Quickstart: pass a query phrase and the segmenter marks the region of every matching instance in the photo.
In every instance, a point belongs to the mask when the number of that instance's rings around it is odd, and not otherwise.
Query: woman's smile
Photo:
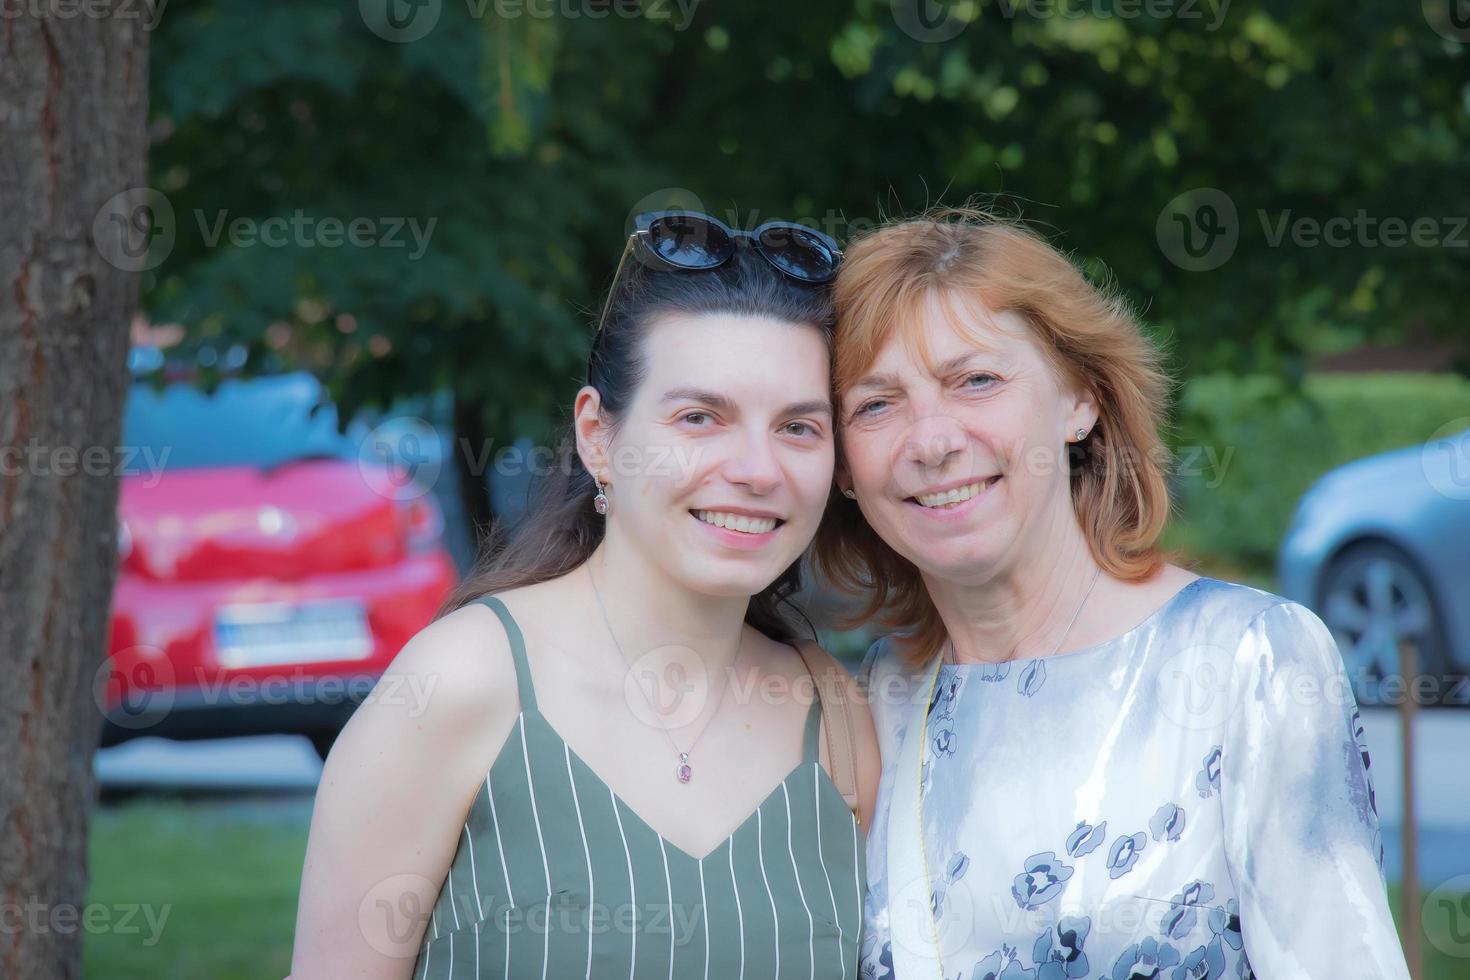
[[[907,509],[925,519],[946,522],[955,521],[970,513],[991,496],[991,492],[1003,477],[999,475],[947,486],[913,495],[903,500]]]
[[[772,542],[786,521],[770,513],[729,509],[694,509],[689,512],[718,543],[738,550],[756,550]]]

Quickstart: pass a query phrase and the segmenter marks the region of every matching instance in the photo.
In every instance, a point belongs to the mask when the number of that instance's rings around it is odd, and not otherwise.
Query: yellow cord
[[[932,676],[920,732],[917,800],[918,804],[918,832],[925,887],[929,894],[924,896],[928,900],[924,905],[928,909],[931,926],[931,935],[934,945],[940,980],[945,980],[945,976],[938,934],[938,926],[933,903],[933,881],[930,875],[925,842],[925,827],[923,815],[923,773],[924,755],[927,744],[927,723],[934,697],[938,674],[944,659],[944,649],[941,648]]]

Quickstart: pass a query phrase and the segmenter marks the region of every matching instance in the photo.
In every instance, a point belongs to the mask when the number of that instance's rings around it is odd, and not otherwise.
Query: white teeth
[[[984,481],[980,481],[939,493],[919,495],[914,498],[923,506],[927,508],[941,508],[955,505],[979,494],[990,483],[996,478],[991,478]]]
[[[777,523],[776,518],[762,517],[755,517],[705,510],[698,510],[693,512],[698,519],[712,525],[745,533],[758,534],[766,533],[774,529]]]

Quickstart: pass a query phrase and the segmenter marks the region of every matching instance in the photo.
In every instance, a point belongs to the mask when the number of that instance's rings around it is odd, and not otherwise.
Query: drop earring
[[[594,483],[597,489],[593,502],[594,510],[600,515],[606,516],[608,509],[608,499],[605,492],[605,489],[599,480],[594,477]]]

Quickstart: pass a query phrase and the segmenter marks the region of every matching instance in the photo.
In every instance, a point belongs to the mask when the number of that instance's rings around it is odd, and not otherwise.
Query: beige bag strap
[[[830,769],[833,782],[858,821],[862,825],[855,766],[856,753],[851,715],[852,709],[847,670],[817,643],[799,643],[798,649],[808,670],[813,677],[822,708],[822,714],[827,733]]]

